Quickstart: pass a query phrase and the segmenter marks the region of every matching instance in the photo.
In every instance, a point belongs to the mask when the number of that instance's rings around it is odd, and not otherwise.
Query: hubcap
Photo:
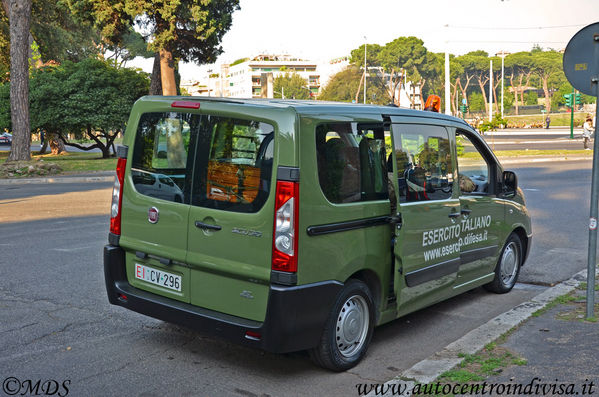
[[[344,304],[339,312],[336,327],[336,341],[340,354],[346,357],[350,357],[360,350],[364,344],[368,332],[369,324],[369,311],[368,306],[364,298],[358,295],[353,295]]]
[[[514,242],[510,242],[506,247],[503,253],[501,261],[500,272],[501,279],[502,283],[506,286],[510,286],[514,281],[517,272],[519,261],[519,255],[517,246]]]

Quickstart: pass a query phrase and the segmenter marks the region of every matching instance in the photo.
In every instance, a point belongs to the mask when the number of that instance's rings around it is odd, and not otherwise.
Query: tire
[[[372,336],[375,319],[374,305],[372,295],[367,285],[360,280],[350,279],[340,292],[326,322],[319,345],[309,351],[310,356],[314,363],[322,367],[335,371],[343,371],[353,367],[364,357]]]
[[[494,280],[484,286],[485,289],[500,294],[509,292],[513,288],[517,281],[522,263],[523,256],[522,243],[520,239],[516,234],[512,233],[508,238],[500,254],[495,270],[495,275]]]

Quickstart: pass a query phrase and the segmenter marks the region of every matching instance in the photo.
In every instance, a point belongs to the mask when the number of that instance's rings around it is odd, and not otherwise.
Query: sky
[[[226,33],[221,44],[224,51],[213,66],[198,67],[192,64],[180,64],[182,79],[200,79],[206,71],[212,67],[219,69],[218,65],[262,53],[285,53],[305,59],[324,62],[334,58],[345,56],[365,42],[383,45],[400,36],[415,36],[423,40],[426,48],[434,52],[448,52],[458,55],[481,49],[493,54],[502,51],[513,52],[530,50],[535,43],[544,48],[563,49],[574,34],[588,24],[599,22],[599,0],[371,0],[367,1],[345,0],[240,0],[241,9],[234,13],[231,29]],[[130,65],[142,67],[147,71],[151,71],[152,62],[148,60]]]

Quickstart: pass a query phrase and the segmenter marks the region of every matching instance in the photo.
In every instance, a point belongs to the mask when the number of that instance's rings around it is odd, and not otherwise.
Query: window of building
[[[388,199],[387,174],[385,164],[385,152],[384,131],[383,124],[339,123],[317,125],[316,132],[316,140],[318,175],[321,188],[326,198],[333,203],[347,203],[371,200]]]

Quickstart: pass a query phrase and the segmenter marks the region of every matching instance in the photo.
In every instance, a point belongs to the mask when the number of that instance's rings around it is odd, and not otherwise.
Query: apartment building
[[[273,86],[275,78],[286,73],[297,73],[304,79],[313,97],[318,95],[320,88],[320,74],[317,70],[317,63],[301,59],[288,55],[279,55],[261,54],[252,58],[242,59],[230,64],[221,65],[220,73],[210,73],[208,84],[210,95],[239,98],[246,98],[273,97],[275,93]]]

